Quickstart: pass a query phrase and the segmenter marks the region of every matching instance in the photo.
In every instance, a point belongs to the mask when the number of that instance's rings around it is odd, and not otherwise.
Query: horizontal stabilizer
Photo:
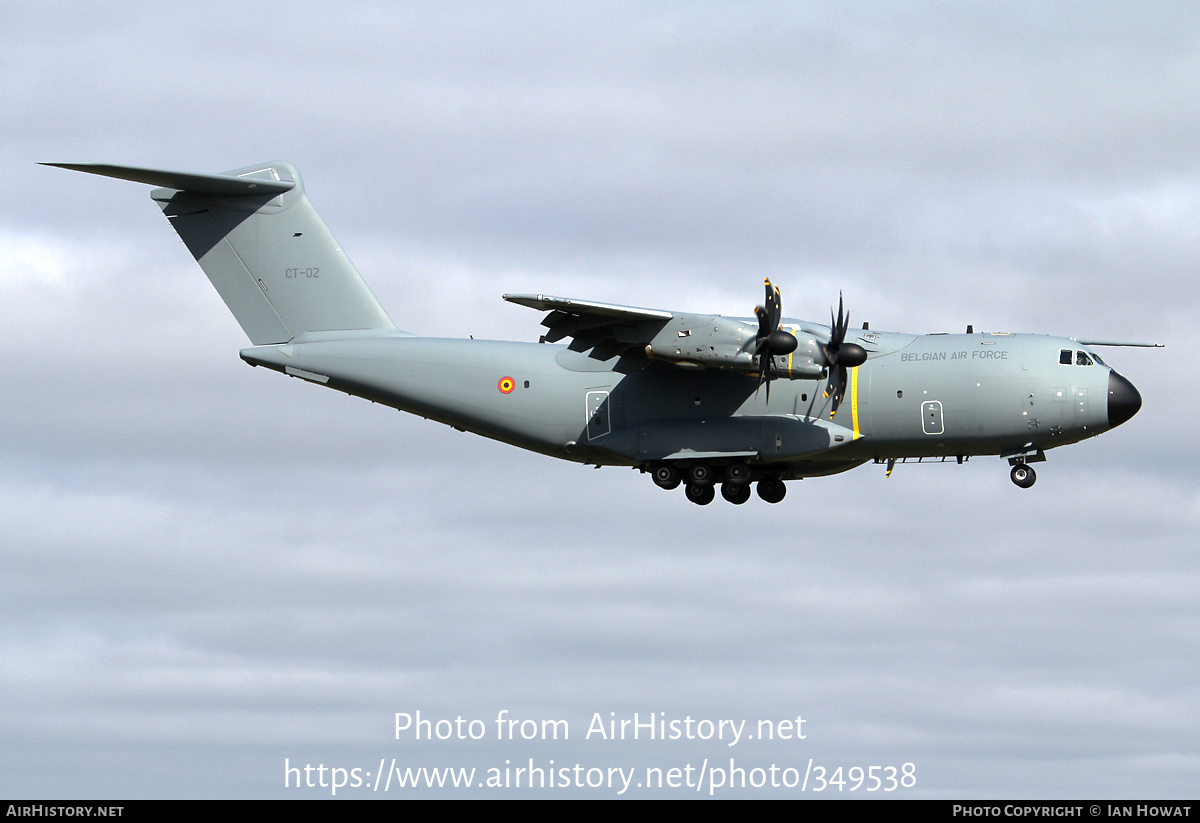
[[[184,172],[112,165],[95,163],[42,163],[41,165],[56,167],[152,185],[176,190],[215,195],[248,195],[279,194],[292,190],[296,182],[279,180],[270,168],[237,175],[188,173]]]

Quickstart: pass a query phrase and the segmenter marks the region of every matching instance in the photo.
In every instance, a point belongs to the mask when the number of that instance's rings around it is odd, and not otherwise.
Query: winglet
[[[270,174],[270,178],[254,176],[261,172],[249,172],[239,176],[218,174],[203,174],[93,163],[41,163],[41,165],[61,168],[178,190],[217,195],[276,195],[292,190],[296,185],[294,181],[281,180],[268,168],[264,168],[261,173]]]

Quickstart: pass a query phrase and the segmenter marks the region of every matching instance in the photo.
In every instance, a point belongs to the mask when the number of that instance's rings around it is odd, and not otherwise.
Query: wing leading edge
[[[548,313],[541,323],[549,330],[542,338],[543,342],[555,343],[570,337],[570,348],[577,351],[592,350],[592,356],[604,359],[629,352],[633,349],[641,350],[650,343],[676,315],[669,311],[634,307],[539,294],[506,294],[502,297],[507,301]]]

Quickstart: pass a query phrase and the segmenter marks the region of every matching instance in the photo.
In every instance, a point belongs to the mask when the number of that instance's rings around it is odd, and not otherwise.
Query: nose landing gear
[[[1033,486],[1036,481],[1036,473],[1029,463],[1045,462],[1046,458],[1044,450],[1030,443],[1021,448],[1002,452],[999,457],[1007,460],[1011,467],[1010,478],[1015,485],[1023,489],[1027,489]]]
[[[1033,468],[1023,463],[1017,463],[1011,468],[1010,477],[1013,483],[1019,487],[1025,489],[1032,487],[1036,481],[1036,474]]]

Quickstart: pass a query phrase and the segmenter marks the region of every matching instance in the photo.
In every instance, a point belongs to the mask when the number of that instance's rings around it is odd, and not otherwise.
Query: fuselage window
[[[1059,363],[1065,365],[1071,365],[1072,361],[1072,350],[1065,350],[1060,350],[1060,356]]]
[[[1083,351],[1076,351],[1076,365],[1085,366],[1090,366],[1094,364],[1087,353]]]

